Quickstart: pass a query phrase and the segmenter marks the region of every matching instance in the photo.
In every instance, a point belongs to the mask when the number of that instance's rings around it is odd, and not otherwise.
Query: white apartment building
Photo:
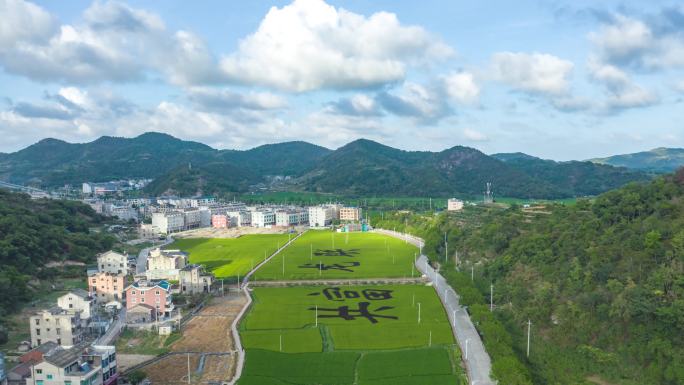
[[[46,342],[51,341],[63,346],[72,346],[84,341],[84,330],[79,312],[67,311],[57,306],[50,309],[40,311],[29,318],[31,341],[32,347],[36,347]]]
[[[275,226],[285,227],[297,225],[300,223],[300,216],[299,212],[295,211],[286,211],[283,210],[275,212],[276,220]]]
[[[184,230],[185,222],[185,215],[180,212],[168,212],[164,213],[152,213],[152,226],[158,229],[159,233],[164,234],[168,234],[178,232]],[[199,223],[199,217],[198,220]]]
[[[89,319],[93,316],[96,302],[94,298],[85,290],[81,289],[74,289],[58,298],[57,303],[58,307],[66,311],[79,314],[84,326],[86,326]]]
[[[198,228],[200,227],[202,220],[202,216],[200,210],[196,209],[191,210],[187,210],[183,211],[184,221],[183,230]]]
[[[458,211],[462,210],[464,206],[464,202],[461,200],[453,198],[449,199],[448,198],[447,206],[447,210],[450,211]]]
[[[183,269],[187,263],[187,255],[179,250],[162,250],[159,248],[151,250],[147,259],[147,270],[145,274],[148,280],[179,280],[180,269]]]
[[[320,227],[329,226],[333,220],[339,218],[339,205],[323,205],[317,206],[309,207],[308,212],[308,219],[310,227]]]
[[[127,274],[128,270],[128,256],[112,251],[108,251],[98,255],[97,259],[98,269],[101,272],[105,272],[113,274]]]
[[[273,226],[276,222],[276,215],[273,211],[269,211],[263,210],[265,211],[253,211],[251,217],[252,226],[260,228]]]

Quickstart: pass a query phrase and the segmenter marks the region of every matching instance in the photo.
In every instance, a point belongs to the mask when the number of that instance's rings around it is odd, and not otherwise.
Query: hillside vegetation
[[[333,151],[305,142],[288,142],[261,146],[245,151],[217,150],[203,144],[185,141],[161,133],[147,133],[134,138],[102,137],[90,143],[72,144],[53,139],[46,139],[15,153],[0,155],[0,180],[39,186],[55,186],[131,178],[153,178],[154,182],[142,193],[152,195],[213,195],[231,197],[238,193],[271,190],[342,194],[346,196],[444,197],[457,196],[468,198],[481,197],[486,183],[492,182],[496,196],[522,198],[554,199],[593,195],[621,186],[628,182],[647,180],[649,176],[641,172],[586,162],[554,162],[516,154],[498,159],[472,148],[457,146],[438,152],[400,150],[361,138]]]
[[[597,163],[634,169],[660,173],[665,173],[672,172],[678,168],[684,166],[684,149],[680,148],[657,148],[652,150],[629,154],[617,155],[605,158],[592,159],[591,161]]]
[[[40,199],[32,201],[28,195],[8,192],[0,189],[0,294],[0,324],[6,315],[16,311],[34,297],[34,286],[30,280],[35,279],[50,281],[54,278],[56,270],[43,267],[47,262],[69,260],[84,262],[92,261],[96,253],[109,249],[114,243],[113,237],[102,234],[90,232],[90,227],[102,225],[104,218],[93,211],[90,207],[79,202]]]
[[[381,225],[402,228],[409,219],[409,231],[423,235],[427,242],[425,249],[434,261],[441,264],[477,323],[493,362],[494,375],[507,384],[579,384],[597,378],[624,385],[639,384],[684,384],[684,340],[680,337],[684,326],[684,169],[675,175],[660,178],[648,183],[631,185],[604,194],[592,201],[581,201],[572,206],[558,205],[525,209],[514,206],[506,210],[491,208],[468,209],[461,213],[430,217],[405,215],[387,218]],[[532,321],[532,345],[529,360],[525,356],[527,319]],[[490,314],[488,309],[490,281],[494,286],[495,313]],[[449,244],[449,259],[445,264],[444,234],[446,230]],[[461,273],[454,270],[454,251],[459,253]],[[473,267],[475,282],[469,278]]]

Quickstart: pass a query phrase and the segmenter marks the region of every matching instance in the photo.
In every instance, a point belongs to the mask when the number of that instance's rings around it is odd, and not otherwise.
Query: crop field
[[[365,286],[332,287],[320,286],[278,288],[262,287],[253,289],[254,303],[249,313],[241,324],[241,337],[247,353],[246,363],[240,385],[265,384],[459,384],[463,376],[459,366],[460,358],[445,312],[432,287],[415,285]]]
[[[218,279],[240,276],[243,276],[266,257],[271,254],[288,241],[289,234],[256,234],[252,235],[244,235],[237,238],[195,238],[179,239],[169,245],[166,249],[179,249],[188,253],[190,263],[202,264],[209,271],[213,272]]]
[[[375,278],[397,278],[417,276],[420,274],[414,269],[414,258],[419,249],[401,240],[380,234],[355,232],[349,233],[340,233],[320,230],[307,232],[258,270],[255,275],[256,280],[301,280]]]

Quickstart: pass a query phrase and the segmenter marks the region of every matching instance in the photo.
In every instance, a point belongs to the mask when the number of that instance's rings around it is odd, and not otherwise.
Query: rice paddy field
[[[260,262],[264,260],[265,256],[269,256],[288,241],[289,234],[256,234],[252,235],[243,235],[237,238],[195,238],[179,239],[165,248],[170,249],[179,249],[189,254],[189,263],[200,264],[213,273],[218,279],[231,278],[244,275]]]
[[[465,384],[466,380],[460,367],[460,353],[456,345],[442,305],[431,287],[419,285],[384,285],[380,286],[349,286],[331,287],[321,286],[276,288],[270,287],[255,288],[253,292],[254,304],[241,325],[241,339],[247,352],[244,370],[239,385],[274,384],[388,384]]]
[[[255,276],[257,280],[309,280],[332,279],[383,278],[397,278],[419,276],[414,266],[414,259],[419,250],[414,246],[401,240],[380,234],[359,232],[343,233],[320,230],[311,230],[303,235],[256,272]]]

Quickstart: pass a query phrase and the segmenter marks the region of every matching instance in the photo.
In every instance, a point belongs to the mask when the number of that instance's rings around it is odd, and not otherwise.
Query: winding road
[[[463,353],[463,360],[465,364],[469,380],[471,385],[493,385],[497,383],[491,379],[491,360],[483,345],[482,341],[467,312],[459,303],[459,296],[448,284],[445,278],[429,265],[427,257],[422,254],[423,240],[417,237],[388,230],[374,230],[378,232],[401,239],[416,246],[421,249],[421,255],[416,262],[416,266],[432,283],[447,312],[455,336]]]

